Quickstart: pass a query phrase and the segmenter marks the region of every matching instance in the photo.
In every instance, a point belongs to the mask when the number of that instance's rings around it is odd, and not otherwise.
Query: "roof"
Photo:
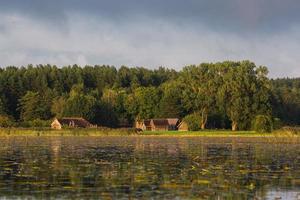
[[[153,124],[156,126],[169,126],[169,123],[167,119],[152,119]]]
[[[83,118],[60,118],[62,119],[57,119],[61,125],[69,125],[73,123],[74,123],[74,126],[80,127],[84,128],[92,126],[92,124]]]
[[[168,124],[171,126],[177,126],[177,125],[179,121],[179,119],[177,118],[168,118],[167,121],[168,119]]]

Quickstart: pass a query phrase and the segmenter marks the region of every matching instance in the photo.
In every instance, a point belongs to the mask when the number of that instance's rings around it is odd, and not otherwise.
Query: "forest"
[[[256,66],[252,61],[225,61],[214,63],[204,63],[197,65],[186,66],[179,71],[162,67],[152,70],[142,67],[128,67],[124,66],[117,68],[113,66],[99,65],[81,67],[77,65],[60,67],[53,65],[29,65],[25,67],[7,66],[0,69],[0,127],[11,126],[26,127],[42,125],[55,117],[83,117],[100,126],[115,127],[132,126],[135,120],[154,118],[177,118],[195,121],[199,129],[217,129],[252,130],[254,120],[258,118],[266,118],[272,121],[274,127],[281,125],[295,126],[300,124],[300,78],[288,78],[272,79],[268,78],[268,68],[264,66]]]

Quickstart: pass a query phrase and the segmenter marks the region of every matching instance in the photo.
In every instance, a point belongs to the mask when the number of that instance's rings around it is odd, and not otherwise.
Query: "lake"
[[[266,138],[226,138],[192,137],[133,136],[95,137],[15,137],[0,137],[0,198],[5,199],[15,198],[19,199],[26,198],[39,199],[43,198],[80,199],[213,199],[274,199],[278,198],[285,199],[300,199],[300,143],[292,139],[288,142],[277,139],[275,143]]]

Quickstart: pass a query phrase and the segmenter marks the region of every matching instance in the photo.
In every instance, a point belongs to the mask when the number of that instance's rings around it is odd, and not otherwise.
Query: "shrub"
[[[28,121],[23,121],[18,124],[20,128],[21,127],[25,128],[36,127],[50,127],[51,123],[50,121],[38,119],[34,119],[36,120]]]
[[[34,120],[29,122],[30,126],[33,127],[50,127],[50,122],[45,120],[37,119]]]
[[[278,118],[274,118],[273,121],[273,128],[274,130],[278,130],[282,128],[283,126],[283,125],[282,121]]]
[[[9,127],[13,126],[13,120],[8,116],[4,115],[0,115],[0,127]]]
[[[201,117],[198,113],[194,113],[189,115],[188,115],[182,120],[186,123],[187,123],[189,131],[196,131],[200,130],[200,125]]]
[[[273,128],[273,124],[271,118],[269,116],[263,115],[257,115],[254,120],[253,123],[253,130],[260,133],[267,132],[272,132]]]

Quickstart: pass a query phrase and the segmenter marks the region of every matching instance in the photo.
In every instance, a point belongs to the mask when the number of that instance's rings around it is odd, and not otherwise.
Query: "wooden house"
[[[178,129],[178,131],[188,131],[189,130],[188,125],[186,122],[182,121],[181,121],[177,127]]]
[[[150,122],[152,120],[142,120],[140,121],[136,121],[135,128],[140,129],[144,131],[148,130],[152,130]]]
[[[168,130],[177,130],[177,128],[179,124],[179,119],[177,118],[169,118],[167,119],[168,121],[169,126]]]
[[[169,129],[169,123],[167,119],[152,119],[150,122],[152,132],[153,131],[168,131]]]
[[[168,118],[164,119],[154,119],[146,120],[136,121],[135,128],[145,131],[162,131],[177,130],[178,125],[179,123],[179,119],[175,118]]]
[[[91,128],[96,127],[89,122],[83,118],[63,118],[59,119],[55,118],[53,122],[51,124],[51,128],[56,129],[62,129],[63,127],[76,128]]]
[[[144,120],[144,126],[146,131],[148,131],[152,130],[151,121],[152,120]]]

